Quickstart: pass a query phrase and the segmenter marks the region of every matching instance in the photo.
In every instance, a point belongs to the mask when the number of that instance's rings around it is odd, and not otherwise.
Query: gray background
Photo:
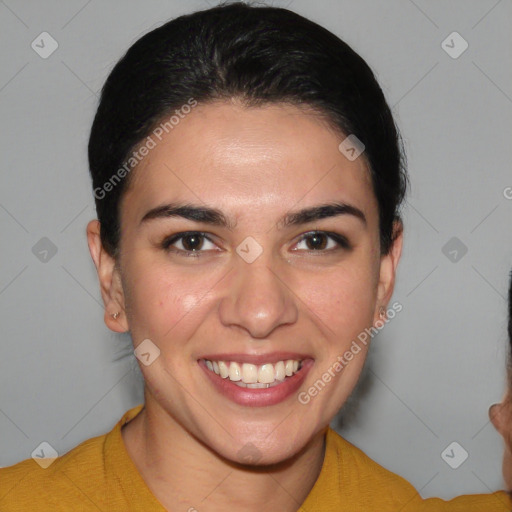
[[[404,211],[406,240],[394,299],[403,304],[403,310],[375,340],[365,378],[347,411],[340,432],[378,462],[405,477],[425,496],[451,497],[460,493],[487,492],[501,488],[501,440],[488,421],[487,408],[501,398],[505,386],[506,302],[507,277],[512,263],[512,201],[504,196],[512,185],[511,160],[512,94],[511,37],[511,0],[454,1],[397,0],[387,1],[284,0],[273,5],[286,6],[332,30],[356,49],[376,72],[405,138],[412,188]],[[1,346],[0,371],[0,467],[25,459],[43,439],[62,454],[84,440],[108,431],[126,410],[142,401],[140,376],[127,336],[114,335],[104,327],[102,306],[95,271],[86,247],[85,223],[95,216],[86,160],[86,146],[99,90],[113,64],[140,35],[174,16],[209,6],[206,1],[124,1],[0,1],[0,115],[2,120],[0,210],[1,244],[0,295]],[[469,458],[455,471],[439,455],[454,440],[469,452]],[[60,46],[48,59],[42,59],[30,46],[42,31],[48,31]],[[452,59],[440,45],[452,31],[458,31],[470,46],[458,59]],[[57,247],[57,254],[35,257],[32,247],[45,236]],[[453,247],[441,250],[453,236],[467,247],[467,254],[454,260]]]

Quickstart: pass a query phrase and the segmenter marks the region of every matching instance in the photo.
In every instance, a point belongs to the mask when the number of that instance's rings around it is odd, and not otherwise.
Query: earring
[[[381,319],[385,319],[386,317],[386,312],[384,307],[382,305],[379,309],[379,316]]]
[[[114,312],[116,313],[112,313],[111,315],[115,321],[117,319],[120,313],[118,312]]]

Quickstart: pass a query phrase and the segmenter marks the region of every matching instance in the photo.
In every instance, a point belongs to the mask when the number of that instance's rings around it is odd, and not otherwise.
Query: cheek
[[[132,335],[136,340],[141,337],[164,341],[167,337],[175,335],[174,328],[179,326],[180,336],[184,335],[191,324],[191,319],[196,319],[201,310],[200,306],[204,305],[207,300],[206,292],[213,287],[216,281],[212,274],[197,273],[170,271],[166,265],[158,265],[154,263],[146,265],[142,264],[129,266],[127,274],[131,281],[125,284],[128,291],[127,296],[127,307]]]
[[[302,292],[308,299],[303,301],[307,306],[305,310],[316,326],[323,331],[324,337],[319,338],[317,346],[315,373],[299,396],[299,402],[305,405],[311,418],[315,418],[319,425],[336,415],[351,393],[358,380],[367,355],[371,337],[366,333],[372,324],[376,292],[376,280],[368,265],[353,266],[340,267],[331,274],[312,279],[303,285]]]
[[[369,263],[356,266],[342,265],[325,274],[318,274],[307,279],[302,278],[297,285],[300,290],[298,294],[304,301],[310,310],[318,316],[330,330],[330,335],[335,334],[338,338],[341,333],[343,339],[354,337],[372,322],[377,290],[375,275]]]

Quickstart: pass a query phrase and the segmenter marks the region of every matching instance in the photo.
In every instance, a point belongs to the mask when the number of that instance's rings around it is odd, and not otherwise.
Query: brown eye
[[[204,237],[199,234],[192,234],[182,237],[182,244],[185,250],[190,251],[200,250],[204,242]]]
[[[306,238],[306,244],[310,250],[322,250],[326,248],[328,244],[327,236],[322,233],[314,233]]]
[[[186,232],[182,233],[179,233],[166,238],[161,245],[163,249],[174,252],[197,256],[202,252],[206,252],[214,248],[215,244],[208,238],[205,233],[199,232]],[[206,246],[211,243],[211,247]]]
[[[336,233],[317,231],[313,231],[302,236],[297,245],[303,243],[306,247],[303,249],[313,252],[327,252],[338,249],[350,249],[351,247],[347,239]]]

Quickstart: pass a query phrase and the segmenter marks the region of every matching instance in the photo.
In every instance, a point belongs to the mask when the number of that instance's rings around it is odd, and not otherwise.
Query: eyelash
[[[164,250],[188,257],[199,257],[203,253],[208,251],[200,250],[195,251],[185,250],[170,247],[175,243],[188,236],[197,235],[206,239],[212,243],[214,243],[212,239],[204,232],[196,231],[188,231],[175,234],[166,238],[161,242],[161,246]],[[301,236],[297,244],[314,236],[315,235],[324,235],[331,239],[338,244],[338,247],[329,249],[309,250],[306,252],[313,253],[328,253],[340,250],[350,250],[353,248],[345,237],[336,233],[325,231],[310,231]]]

